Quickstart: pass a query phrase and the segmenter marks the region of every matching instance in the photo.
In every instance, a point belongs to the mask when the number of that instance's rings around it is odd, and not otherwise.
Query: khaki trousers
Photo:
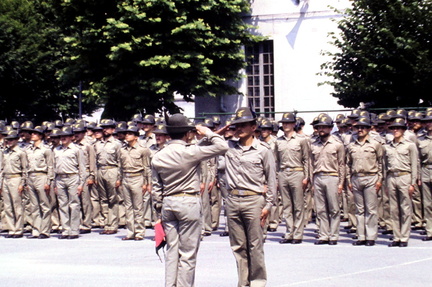
[[[126,210],[124,202],[124,198],[123,196],[124,194],[123,187],[121,184],[116,190],[118,199],[119,213],[119,225],[125,226],[126,224]]]
[[[226,200],[230,245],[237,263],[238,279],[238,287],[248,286],[253,287],[265,286],[267,281],[267,277],[264,254],[263,243],[263,231],[260,222],[260,216],[265,204],[265,197],[257,195],[245,196],[229,195]]]
[[[222,205],[222,198],[221,193],[218,187],[215,185],[213,189],[210,192],[211,215],[212,226],[212,230],[216,230],[219,226],[220,217]]]
[[[42,173],[29,173],[27,181],[29,200],[30,198],[30,210],[33,224],[32,235],[34,236],[38,236],[41,234],[48,236],[50,235],[51,227],[51,207],[48,195],[45,191],[44,187],[47,182],[47,175]]]
[[[203,225],[202,232],[205,233],[211,233],[212,231],[212,220],[210,196],[211,191],[208,190],[208,185],[210,184],[206,181],[204,190],[202,194],[201,195],[202,199],[202,203]]]
[[[340,218],[340,209],[338,197],[338,176],[314,175],[314,198],[317,214],[317,218],[319,222],[319,240],[330,241],[338,240],[339,236]]]
[[[143,194],[142,189],[144,182],[144,176],[123,176],[122,188],[124,201],[126,222],[126,226],[127,232],[126,237],[131,238],[144,238],[145,232],[144,219]]]
[[[100,198],[101,202],[101,206],[102,214],[104,221],[103,225],[105,230],[114,231],[118,231],[119,219],[119,201],[115,185],[117,178],[118,172],[118,168],[112,168],[108,169],[97,169],[97,184]]]
[[[424,203],[423,208],[424,206],[424,217],[426,221],[426,227],[427,237],[432,237],[432,168],[430,168],[422,167],[421,173],[422,183],[421,188],[422,186],[422,191]]]
[[[49,199],[50,203],[51,221],[51,228],[56,231],[61,229],[61,224],[60,220],[59,207],[57,195],[55,193],[54,188],[54,184],[51,184],[50,188]]]
[[[153,218],[152,201],[152,198],[150,193],[145,193],[143,199],[144,217],[144,222],[146,227],[150,227],[152,226]]]
[[[412,215],[412,204],[411,199],[409,195],[409,189],[411,178],[411,174],[398,176],[388,175],[386,180],[390,201],[390,211],[393,229],[394,241],[407,242],[409,239],[411,227]]]
[[[86,181],[83,187],[83,190],[80,197],[82,215],[81,216],[81,224],[80,229],[86,230],[90,230],[92,226],[91,224],[92,222],[92,205],[90,192],[91,186],[89,186]]]
[[[3,181],[3,192],[4,208],[6,224],[6,229],[8,229],[10,235],[23,235],[24,219],[24,210],[22,196],[18,192],[18,188],[21,183],[21,177],[17,177],[9,178],[6,175]]]
[[[80,219],[80,205],[78,193],[79,175],[71,175],[67,177],[63,177],[57,176],[56,181],[57,195],[59,204],[59,210],[62,227],[62,235],[71,236],[79,235]]]
[[[354,176],[351,179],[355,204],[356,208],[357,232],[358,240],[376,240],[378,235],[378,198],[375,186],[377,179],[376,174],[371,176],[366,176],[362,177]]]
[[[348,225],[352,226],[353,229],[355,229],[357,224],[356,213],[356,206],[353,192],[347,187],[343,193],[345,195],[346,201],[346,209],[348,221]]]
[[[223,215],[225,223],[224,232],[229,232],[227,216],[226,203],[226,199],[228,195],[227,185],[226,180],[226,176],[225,172],[218,171],[218,180],[219,186],[218,191],[220,191],[220,195],[222,199],[222,204],[221,209],[223,209]]]
[[[415,224],[416,227],[422,227],[424,222],[423,207],[422,193],[421,190],[417,184],[414,185],[415,188],[414,192],[412,196],[412,201],[413,213],[412,224]]]
[[[89,186],[89,190],[92,208],[92,227],[104,227],[104,219],[102,213],[102,207],[101,202],[100,193],[98,189],[98,186],[94,184],[95,185]]]
[[[162,212],[162,222],[166,236],[167,246],[165,262],[165,286],[172,287],[194,286],[195,276],[196,260],[201,238],[202,222],[202,211],[201,198],[198,196],[193,197],[189,196],[178,197],[168,196],[163,199]]]
[[[286,225],[285,239],[303,239],[304,225],[304,193],[302,183],[304,176],[303,171],[281,171],[278,176],[279,182],[279,187],[282,199],[283,209],[283,215]]]

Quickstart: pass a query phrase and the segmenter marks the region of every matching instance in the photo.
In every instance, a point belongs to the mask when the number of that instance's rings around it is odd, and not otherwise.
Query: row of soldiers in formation
[[[354,110],[347,116],[340,114],[334,120],[326,114],[319,114],[311,124],[315,130],[311,136],[303,133],[304,121],[292,113],[284,113],[279,123],[259,117],[255,137],[268,144],[274,153],[278,175],[278,196],[262,231],[275,231],[281,221],[285,221],[286,231],[280,243],[302,244],[304,226],[316,215],[316,223],[319,230],[317,244],[337,244],[341,214],[348,220],[349,233],[356,233],[354,245],[374,246],[380,226],[385,234],[394,234],[393,242],[388,246],[407,246],[411,228],[424,230],[425,240],[432,240],[432,201],[431,197],[432,165],[432,112],[429,108],[425,113],[400,109],[376,115],[362,110]],[[164,147],[169,138],[162,118],[134,115],[129,123],[104,119],[98,124],[71,119],[65,121],[45,122],[36,127],[30,122],[6,124],[0,121],[2,157],[1,161],[2,229],[8,230],[7,238],[20,238],[26,230],[32,233],[28,238],[49,238],[52,231],[61,230],[60,239],[74,239],[96,227],[104,227],[100,234],[116,234],[119,226],[126,225],[127,233],[123,240],[143,240],[146,228],[151,228],[157,219],[152,203],[152,188],[151,159],[156,152]],[[219,156],[202,162],[200,176],[203,207],[203,225],[202,236],[208,236],[218,228],[222,203],[228,192],[224,179],[224,156]],[[221,124],[217,116],[198,123],[217,132]],[[227,140],[235,138],[236,127],[228,120],[222,136]],[[198,143],[202,140],[201,136],[192,133],[188,141]],[[229,232],[227,224],[221,236],[227,236]],[[335,121],[338,131],[332,132]]]

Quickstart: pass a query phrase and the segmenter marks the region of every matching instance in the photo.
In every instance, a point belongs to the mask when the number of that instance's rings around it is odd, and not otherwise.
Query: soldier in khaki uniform
[[[96,180],[100,198],[103,217],[104,219],[104,231],[100,232],[100,234],[116,234],[118,230],[119,220],[119,201],[116,190],[120,185],[120,170],[119,168],[121,152],[120,153],[121,145],[112,135],[115,130],[115,125],[114,121],[107,119],[102,120],[100,125],[103,129],[103,138],[95,143],[94,148],[95,148],[97,172]]]
[[[220,137],[204,126],[196,126],[197,132],[206,136],[211,144],[202,146],[187,143],[188,135],[194,127],[188,124],[187,118],[180,114],[175,114],[168,119],[166,128],[172,140],[161,150],[154,155],[152,160],[153,184],[153,190],[156,212],[160,214],[163,226],[166,234],[167,246],[165,268],[165,286],[194,286],[196,261],[202,227],[202,212],[198,171],[198,167],[201,161],[217,156],[226,152],[227,148],[226,142]]]
[[[426,113],[426,116],[422,120],[425,124],[425,134],[419,137],[418,142],[418,146],[420,158],[421,168],[421,185],[424,201],[424,217],[426,221],[426,237],[421,240],[426,241],[432,241],[432,111]]]
[[[285,113],[280,121],[285,135],[278,138],[275,145],[276,155],[279,173],[278,172],[279,187],[282,197],[282,201],[284,208],[284,216],[286,224],[286,230],[284,239],[280,241],[281,244],[290,243],[297,244],[302,243],[304,227],[304,193],[308,185],[309,179],[309,161],[310,149],[307,140],[304,136],[298,135],[294,130],[296,122],[294,113]]]
[[[0,182],[1,184],[0,191],[3,195],[5,216],[8,231],[8,235],[4,236],[7,238],[19,238],[23,237],[24,219],[24,210],[22,198],[27,176],[27,166],[28,166],[26,153],[18,147],[18,143],[19,137],[16,131],[9,131],[5,138],[6,144],[6,148],[2,154],[2,165]]]
[[[239,140],[228,140],[229,149],[226,154],[226,172],[228,191],[226,203],[229,231],[230,245],[237,263],[238,279],[238,286],[266,286],[267,276],[263,246],[264,241],[263,229],[272,206],[276,192],[276,171],[274,155],[269,145],[253,137],[257,127],[256,116],[248,107],[242,107],[237,110],[235,118],[232,123],[236,126],[236,135]]]
[[[139,130],[137,126],[129,126],[125,131],[126,136],[125,137],[127,144],[121,148],[121,155],[120,162],[124,201],[126,212],[126,223],[127,235],[121,239],[124,240],[143,240],[145,234],[143,200],[144,193],[148,192],[148,184],[147,180],[150,175],[150,150],[138,144]]]
[[[92,145],[88,143],[87,139],[85,138],[86,130],[85,123],[77,124],[73,125],[73,130],[75,138],[75,144],[83,151],[85,159],[86,165],[86,171],[87,177],[83,186],[83,190],[80,196],[81,200],[81,205],[82,217],[80,230],[80,234],[85,234],[91,232],[92,224],[92,213],[93,215],[91,197],[90,193],[95,181],[95,154],[94,149]]]
[[[55,190],[58,197],[60,216],[62,227],[62,234],[58,239],[76,239],[79,237],[80,217],[80,206],[79,197],[83,189],[86,177],[86,169],[84,152],[73,143],[73,132],[72,127],[68,126],[62,127],[61,140],[61,145],[56,147],[54,150],[54,154]]]
[[[353,125],[357,132],[350,144],[347,147],[347,171],[348,187],[353,193],[356,207],[357,231],[358,240],[353,243],[354,246],[366,245],[367,246],[374,246],[377,238],[378,226],[378,193],[381,188],[383,175],[382,174],[382,159],[383,153],[381,143],[373,139],[369,134],[371,127],[370,119],[362,117]]]
[[[27,170],[28,174],[27,184],[31,207],[31,213],[33,225],[32,235],[27,238],[37,238],[42,239],[49,238],[51,229],[51,210],[49,196],[51,184],[54,178],[54,174],[53,169],[54,159],[52,151],[49,146],[45,145],[43,142],[44,135],[42,126],[38,126],[33,130],[31,132],[31,139],[34,143],[26,149],[28,164]]]
[[[405,139],[403,135],[407,128],[405,120],[401,118],[397,118],[389,127],[393,134],[394,139],[390,142],[384,145],[384,158],[385,170],[387,170],[386,184],[387,190],[390,200],[390,211],[393,229],[394,241],[388,247],[396,247],[394,246],[407,247],[409,238],[412,218],[412,204],[411,197],[415,189],[415,184],[417,184],[418,168],[418,151],[415,144]]]
[[[340,211],[338,196],[342,192],[345,178],[345,154],[343,144],[330,135],[333,125],[331,117],[327,115],[323,115],[318,119],[318,123],[314,125],[318,131],[318,136],[311,144],[312,183],[314,190],[314,197],[319,225],[319,240],[314,243],[317,245],[327,244],[332,245],[336,245],[339,237]]]

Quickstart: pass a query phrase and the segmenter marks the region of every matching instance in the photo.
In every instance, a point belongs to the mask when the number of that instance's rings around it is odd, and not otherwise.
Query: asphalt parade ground
[[[164,286],[164,266],[155,253],[153,237],[154,231],[147,228],[145,241],[121,241],[126,232],[123,228],[117,235],[99,235],[100,229],[94,229],[91,234],[85,234],[74,240],[58,240],[58,234],[48,239],[27,239],[26,237],[18,239],[6,239],[3,232],[0,238],[0,286],[34,286]],[[352,246],[352,234],[348,234],[343,230],[344,222],[341,227],[340,239],[337,246],[322,245],[318,246],[314,245],[315,239],[314,224],[309,224],[305,230],[305,237],[303,243],[298,245],[286,244],[282,245],[278,243],[286,226],[280,225],[277,231],[269,233],[265,245],[265,254],[268,276],[268,286],[274,287],[292,286],[431,286],[432,242],[422,242],[418,231],[412,232],[408,248],[388,247],[390,235],[380,235],[376,245],[372,247],[360,246]],[[210,236],[203,239],[198,256],[196,274],[196,286],[236,286],[237,282],[236,264],[230,248],[228,237],[218,236],[223,230],[223,222],[221,227]]]

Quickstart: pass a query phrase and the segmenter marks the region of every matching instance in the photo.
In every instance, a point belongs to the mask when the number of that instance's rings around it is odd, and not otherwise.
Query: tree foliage
[[[423,100],[426,105],[432,105],[430,93],[432,85],[432,0],[382,0],[378,1],[364,0],[358,0],[352,2],[352,7],[341,13],[345,13],[343,19],[338,21],[338,27],[341,33],[331,34],[333,44],[339,51],[324,53],[332,59],[322,65],[322,74],[331,78],[327,83],[334,87],[333,96],[339,99],[338,103],[346,107],[357,107],[360,102],[374,102],[376,107],[403,106],[418,106],[419,100]]]
[[[238,93],[233,86],[228,84],[229,80],[238,79],[238,72],[245,64],[242,45],[253,43],[261,38],[249,33],[249,28],[242,20],[242,13],[249,12],[249,2],[244,0],[127,0],[121,1],[83,0],[56,1],[52,0],[52,4],[59,16],[59,24],[66,36],[67,49],[70,56],[68,66],[63,75],[86,82],[84,93],[89,97],[99,96],[105,104],[104,117],[129,118],[132,114],[145,108],[150,113],[166,108],[171,112],[177,112],[178,108],[174,103],[174,95],[181,95],[189,102],[193,96],[230,94]]]

